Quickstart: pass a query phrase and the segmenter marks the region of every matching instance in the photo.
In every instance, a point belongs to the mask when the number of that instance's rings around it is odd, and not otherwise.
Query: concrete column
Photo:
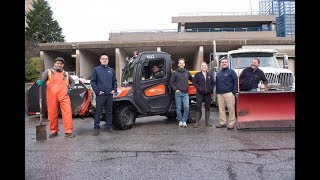
[[[157,47],[157,51],[160,52],[161,52],[161,47]]]
[[[117,82],[118,87],[120,87],[122,83],[121,81],[122,79],[122,70],[125,66],[127,62],[126,63],[125,57],[126,59],[127,55],[121,48],[116,48],[115,51],[115,70],[116,74]]]
[[[203,61],[204,63],[204,53],[203,46],[199,46],[199,47],[194,56],[194,60],[192,70],[196,71],[200,71],[200,66]]]
[[[44,52],[42,51],[40,51],[40,71],[41,75],[44,70]]]
[[[180,23],[181,31],[181,32],[185,32],[185,23]]]
[[[79,62],[79,75],[86,79],[91,79],[91,75],[93,70],[96,66],[100,64],[99,57],[99,56],[87,50],[81,49],[83,50],[78,50]]]
[[[120,52],[119,48],[116,48],[115,51],[115,69],[117,81],[117,86],[120,87],[121,85],[121,75],[120,71],[121,73],[120,62],[121,64],[120,59]]]
[[[275,23],[271,23],[271,31],[276,31],[276,24]]]
[[[46,51],[40,51],[40,72],[42,72],[47,69],[52,67],[54,63],[55,62],[53,62],[56,57],[56,56],[53,55],[55,54],[44,52]]]
[[[78,48],[76,51],[76,58],[75,56],[76,64],[76,75],[78,75],[79,77],[80,73],[80,54]]]

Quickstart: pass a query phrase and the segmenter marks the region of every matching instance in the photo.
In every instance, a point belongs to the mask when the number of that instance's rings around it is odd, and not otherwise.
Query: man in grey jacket
[[[186,121],[187,121],[189,113],[189,101],[188,86],[189,88],[188,80],[193,81],[192,76],[190,72],[184,68],[185,66],[185,60],[181,57],[178,61],[178,69],[172,73],[172,75],[170,81],[170,86],[175,93],[175,95],[176,111],[179,123],[179,127],[187,127]],[[183,113],[182,115],[182,111],[183,109]],[[183,108],[182,106],[183,103]]]

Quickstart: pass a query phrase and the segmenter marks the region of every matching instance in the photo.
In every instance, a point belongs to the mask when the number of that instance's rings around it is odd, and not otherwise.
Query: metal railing
[[[179,16],[231,16],[248,15],[260,15],[259,11],[245,11],[243,12],[197,12],[183,13],[179,13]]]
[[[247,27],[245,28],[191,28],[185,29],[185,32],[240,32],[257,31],[271,31],[271,28],[269,27],[265,28],[259,27]],[[175,33],[180,31],[177,29],[154,29],[150,30],[142,29],[128,29],[130,30],[114,31],[112,32],[115,33],[125,34],[132,33],[160,33],[175,32]]]
[[[271,31],[271,28],[267,27],[269,28],[255,27],[247,27],[245,28],[194,28],[186,29],[186,32],[236,32],[243,31],[241,32],[246,31],[244,32],[249,31]]]
[[[120,34],[133,33],[161,33],[174,32],[178,32],[178,29],[148,29],[150,30],[146,29],[127,29],[129,30],[125,30],[119,31]]]

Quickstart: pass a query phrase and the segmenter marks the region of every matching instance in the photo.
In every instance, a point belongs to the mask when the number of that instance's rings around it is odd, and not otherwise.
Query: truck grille
[[[291,88],[293,85],[294,80],[293,77],[292,73],[280,73],[277,75],[273,73],[265,73],[267,80],[268,78],[269,83],[277,83],[281,85],[281,88]]]

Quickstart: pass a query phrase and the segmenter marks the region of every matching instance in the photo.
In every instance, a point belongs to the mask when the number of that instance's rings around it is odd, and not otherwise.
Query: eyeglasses
[[[108,60],[108,58],[99,58],[103,60]]]

